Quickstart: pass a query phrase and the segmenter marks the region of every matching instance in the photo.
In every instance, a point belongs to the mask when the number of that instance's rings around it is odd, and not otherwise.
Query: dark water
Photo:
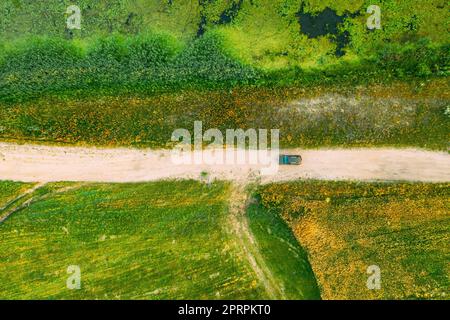
[[[218,25],[222,25],[231,23],[233,20],[238,14],[241,8],[243,1],[244,0],[240,0],[236,2],[232,2],[231,6],[223,11],[220,15],[220,16],[219,20],[215,23],[213,24]],[[207,19],[202,13],[197,34],[198,37],[203,35],[206,30],[206,27],[208,23]],[[208,5],[208,3],[214,2],[214,0],[200,0],[200,5],[204,7]]]
[[[356,17],[359,13],[352,14],[346,13],[342,15],[338,15],[334,10],[327,8],[318,14],[304,13],[304,7],[302,6],[297,14],[298,19],[301,29],[299,31],[311,38],[316,38],[320,36],[330,35],[334,35],[333,41],[335,41],[337,45],[335,55],[339,57],[345,55],[344,49],[350,41],[350,35],[348,31],[340,31],[339,28],[346,18],[351,17]]]
[[[243,0],[239,0],[238,2],[233,2],[232,6],[221,13],[220,19],[218,23],[219,24],[226,24],[232,22],[232,20],[236,17],[240,10],[242,5]]]

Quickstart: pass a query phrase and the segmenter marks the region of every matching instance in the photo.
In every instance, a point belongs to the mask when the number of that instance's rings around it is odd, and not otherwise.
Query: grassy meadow
[[[194,121],[203,121],[203,129],[280,129],[281,148],[356,147],[411,147],[448,151],[450,126],[448,3],[444,0],[216,0],[212,1],[108,0],[1,0],[0,5],[0,140],[21,143],[115,147],[172,148],[171,135],[176,128],[193,129]],[[167,181],[137,184],[77,184],[66,182],[46,184],[26,193],[37,185],[0,181],[0,219],[9,216],[0,226],[0,299],[273,299],[251,263],[230,224],[230,184],[223,182]],[[245,218],[263,262],[281,292],[289,299],[448,299],[449,277],[449,184],[368,183],[303,181],[260,186],[256,195],[258,201],[249,205]],[[379,265],[382,276],[382,290],[367,290],[367,267],[371,265]],[[66,27],[67,6],[75,4],[81,8],[81,30],[71,30]],[[66,286],[69,265],[81,266],[82,289],[70,291]],[[366,25],[369,5],[380,5],[382,29],[369,30]]]
[[[316,87],[308,89],[296,88],[281,88],[235,89],[230,91],[216,90],[212,91],[190,90],[174,93],[159,94],[152,96],[139,95],[107,96],[99,98],[82,97],[66,99],[58,97],[36,99],[32,101],[10,104],[0,103],[0,140],[62,144],[165,148],[170,148],[172,132],[177,128],[193,129],[194,121],[202,121],[204,131],[215,127],[224,132],[230,128],[267,128],[280,129],[280,145],[285,148],[296,147],[330,147],[338,145],[349,147],[394,146],[446,150],[448,146],[448,134],[450,126],[448,109],[450,102],[447,79],[437,79],[430,81],[361,87]]]
[[[229,184],[218,182],[209,185],[191,181],[167,181],[147,184],[86,184],[58,183],[48,184],[35,191],[32,203],[17,210],[0,226],[0,299],[269,299],[265,288],[251,268],[246,255],[231,228],[228,213]],[[293,299],[319,298],[314,278],[300,248],[293,243],[294,254],[286,253],[275,266],[295,273],[280,280],[288,282],[287,294]],[[67,268],[72,265],[79,266],[81,271],[81,290],[70,290],[65,286],[68,278]],[[1,182],[2,198],[11,198],[30,186],[18,183]],[[264,243],[264,250],[276,250],[270,246],[283,246],[280,239],[278,244]],[[305,285],[305,279],[312,285],[311,289],[300,291]],[[299,265],[306,270],[306,275],[294,268]]]
[[[291,228],[299,242],[306,250],[320,289],[322,299],[448,299],[448,290],[450,283],[450,271],[448,263],[450,255],[448,244],[450,235],[449,184],[368,183],[303,181],[290,183],[262,186],[259,191],[260,200],[266,211],[283,218]],[[381,269],[381,290],[368,290],[366,283],[369,276],[366,272],[368,267],[376,264]]]

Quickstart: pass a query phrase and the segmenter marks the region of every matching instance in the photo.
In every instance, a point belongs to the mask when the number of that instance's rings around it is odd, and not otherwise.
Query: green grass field
[[[23,207],[17,206],[15,212],[0,225],[0,299],[268,299],[269,295],[263,284],[253,271],[242,245],[233,233],[228,210],[229,184],[217,182],[209,185],[191,181],[173,181],[142,184],[79,184],[67,183],[47,184],[34,192],[31,204]],[[249,229],[255,240],[255,245],[276,284],[288,299],[447,299],[450,272],[447,262],[450,253],[447,248],[449,229],[448,184],[363,183],[303,181],[292,183],[261,186],[257,193],[258,202],[250,203],[247,212]],[[9,201],[33,186],[1,181],[2,198]],[[69,290],[66,286],[67,268],[72,265],[81,267],[81,290]],[[381,290],[368,290],[366,268],[375,264],[381,268]]]
[[[278,216],[271,214],[266,211],[256,203],[249,206],[248,210],[249,226],[255,238],[257,239],[260,250],[266,264],[271,271],[275,279],[280,286],[287,299],[306,299],[311,300],[320,299],[320,294],[315,277],[313,273],[304,249],[300,247],[292,232],[283,220]]]
[[[0,8],[0,101],[24,101],[51,94],[64,95],[82,92],[84,96],[124,93],[137,93],[172,92],[180,89],[231,88],[250,85],[263,87],[288,85],[303,86],[310,84],[366,84],[372,81],[383,83],[396,79],[427,78],[447,76],[449,63],[447,29],[449,14],[444,1],[423,2],[419,0],[390,0],[381,2],[383,28],[373,31],[366,28],[367,6],[377,4],[370,1],[272,0],[245,1],[240,0],[198,1],[121,0],[107,1],[82,0],[77,2],[82,14],[82,30],[68,30],[66,25],[68,1],[54,1],[4,0]]]
[[[16,198],[26,190],[32,186],[32,184],[22,184],[10,182],[4,182],[0,183],[0,208],[4,207],[6,205],[12,201]]]
[[[119,185],[91,184],[84,185],[68,183],[48,184],[35,191],[33,203],[13,213],[0,227],[0,299],[268,299],[268,294],[251,268],[246,255],[236,240],[236,236],[231,230],[228,213],[228,184],[218,182],[208,185],[190,181]],[[271,267],[276,267],[279,274],[284,268],[288,272],[281,280],[291,299],[319,298],[314,278],[299,247],[295,245],[291,235],[289,247],[294,247],[294,252],[286,252],[281,259],[276,257],[274,251],[288,244],[264,242],[264,251],[271,251]],[[81,290],[70,290],[66,288],[67,268],[72,265],[79,266],[81,271]],[[2,198],[10,198],[18,195],[18,189],[26,189],[26,185],[1,181]],[[306,279],[312,289],[304,289]],[[295,270],[298,265],[303,269]]]
[[[448,263],[450,255],[448,244],[450,238],[449,184],[368,183],[303,181],[292,183],[267,185],[260,188],[259,194],[267,214],[280,215],[290,226],[298,240],[308,253],[308,257],[318,282],[323,299],[449,299],[450,271]],[[366,283],[368,279],[367,268],[373,265],[379,266],[381,273],[381,290],[368,290]]]

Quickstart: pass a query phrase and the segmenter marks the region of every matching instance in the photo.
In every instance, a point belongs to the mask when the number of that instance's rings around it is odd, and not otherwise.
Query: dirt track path
[[[111,149],[68,147],[55,147],[36,145],[18,145],[7,143],[0,143],[0,180],[9,180],[29,182],[73,181],[118,182],[136,182],[184,178],[200,179],[202,172],[207,172],[210,178],[246,182],[250,176],[257,176],[262,166],[256,165],[194,165],[177,165],[172,162],[170,151],[128,149],[124,148]],[[369,181],[374,180],[394,180],[440,182],[450,182],[450,155],[445,152],[435,152],[412,149],[399,149],[378,148],[374,149],[329,149],[307,150],[289,150],[289,153],[301,153],[304,163],[300,166],[281,166],[276,174],[261,176],[261,183],[300,179],[349,180]]]
[[[0,223],[4,222],[9,216],[21,208],[22,208],[28,205],[33,199],[32,197],[28,199],[15,208],[14,204],[16,203],[30,195],[32,195],[35,191],[39,189],[45,185],[45,183],[37,183],[37,184],[33,186],[7,203],[2,207],[0,209]]]
[[[269,267],[266,265],[265,260],[260,251],[259,246],[248,224],[247,215],[246,216],[249,193],[245,189],[244,185],[235,184],[231,188],[229,200],[230,208],[229,222],[230,228],[235,235],[240,249],[245,256],[256,277],[265,289],[270,299],[287,299],[282,289],[273,275]]]

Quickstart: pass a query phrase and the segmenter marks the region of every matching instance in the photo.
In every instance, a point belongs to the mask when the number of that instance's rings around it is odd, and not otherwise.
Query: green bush
[[[44,94],[71,91],[104,91],[108,92],[127,91],[154,91],[181,86],[194,86],[215,87],[227,84],[235,85],[248,82],[256,77],[256,71],[228,57],[222,49],[221,39],[216,35],[212,34],[198,39],[185,48],[173,38],[167,35],[142,35],[126,38],[120,35],[115,35],[94,40],[83,50],[81,45],[74,42],[53,38],[37,38],[19,43],[5,53],[4,58],[0,60],[0,100],[14,101],[33,97]]]
[[[314,69],[304,70],[297,66],[286,69],[267,71],[256,69],[228,56],[221,33],[212,31],[186,45],[167,34],[149,34],[132,36],[114,35],[92,39],[87,42],[74,41],[45,37],[36,37],[8,44],[0,44],[5,49],[0,58],[0,101],[20,101],[48,94],[75,94],[92,95],[127,93],[147,93],[166,91],[173,91],[179,88],[227,88],[244,85],[267,86],[277,86],[296,85],[304,86],[343,83],[365,83],[373,81],[384,81],[397,78],[422,78],[447,75],[449,62],[449,45],[438,46],[425,41],[407,45],[389,44],[377,50],[375,58],[354,62],[343,62],[325,69]]]
[[[433,45],[426,39],[423,39],[416,44],[388,44],[379,50],[377,65],[384,70],[392,70],[397,77],[412,76],[425,77],[433,75],[445,75],[448,71],[450,59],[449,50],[450,52],[450,45],[437,46]]]
[[[176,77],[192,83],[192,81],[206,86],[226,83],[234,85],[241,83],[248,83],[256,79],[257,75],[255,70],[242,64],[227,56],[224,52],[222,45],[222,40],[220,36],[214,33],[209,33],[195,41],[182,52],[177,58],[175,63]]]

